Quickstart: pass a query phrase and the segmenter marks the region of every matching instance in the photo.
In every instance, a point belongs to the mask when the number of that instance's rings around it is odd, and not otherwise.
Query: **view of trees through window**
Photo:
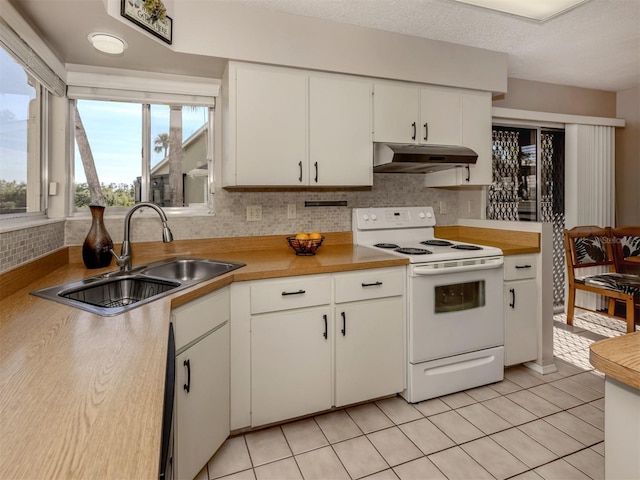
[[[77,111],[75,139],[75,206],[79,208],[94,204],[126,207],[142,201],[150,201],[164,207],[207,204],[208,178],[207,145],[209,111],[207,107],[175,106],[89,100],[76,100]],[[148,161],[143,156],[143,139],[146,132],[151,143]]]
[[[0,48],[0,128],[0,214],[17,214],[41,211],[40,114],[40,96],[41,86],[4,49]]]

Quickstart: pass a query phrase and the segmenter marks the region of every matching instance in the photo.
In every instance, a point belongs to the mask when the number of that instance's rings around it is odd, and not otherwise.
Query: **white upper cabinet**
[[[380,142],[448,145],[460,145],[462,140],[461,132],[462,128],[462,92],[455,89],[386,83],[381,83],[374,86],[374,141]]]
[[[311,76],[309,94],[310,106],[309,113],[309,185],[338,186],[361,185],[372,185],[372,152],[371,103],[372,83],[364,80],[327,76]]]
[[[419,143],[424,144],[449,145],[460,145],[462,141],[462,94],[459,90],[431,87],[423,87],[420,91],[421,114],[419,136]]]
[[[417,143],[420,108],[420,89],[415,86],[408,86],[400,84],[384,84],[374,84],[373,108],[374,114],[374,141],[378,142],[401,143]]]
[[[425,185],[434,187],[467,186],[490,185],[492,180],[492,130],[491,97],[490,92],[470,91],[464,91],[461,95],[461,145],[470,148],[478,154],[477,162],[470,166],[432,172],[425,175]]]
[[[306,76],[291,73],[285,70],[258,69],[242,67],[235,70],[235,179],[238,185],[298,185],[308,183],[307,120],[307,99],[308,81]]]
[[[319,74],[298,70],[230,62],[223,84],[226,89],[223,98],[223,186],[270,186],[297,187],[320,186],[372,186],[371,97],[372,84],[368,81],[339,75]]]

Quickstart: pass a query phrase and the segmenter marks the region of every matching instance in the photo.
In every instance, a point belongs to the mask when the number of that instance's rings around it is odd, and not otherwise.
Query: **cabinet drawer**
[[[393,267],[395,268],[374,269],[340,274],[335,276],[335,303],[339,303],[402,295],[404,291],[404,285],[406,276],[404,267]]]
[[[213,293],[192,301],[187,304],[172,311],[172,321],[174,324],[175,334],[176,350],[179,350],[185,346],[211,330],[229,320],[230,316],[230,301],[229,288],[227,287]]]
[[[251,313],[255,314],[329,304],[331,299],[330,277],[323,276],[319,277],[297,277],[284,281],[271,281],[257,282],[251,285],[250,301]]]
[[[504,256],[504,280],[516,280],[530,278],[535,278],[537,274],[536,263],[536,255],[518,255],[514,256]]]

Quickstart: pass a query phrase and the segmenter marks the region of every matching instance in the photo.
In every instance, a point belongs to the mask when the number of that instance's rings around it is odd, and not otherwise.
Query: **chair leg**
[[[573,320],[575,304],[575,289],[573,288],[569,288],[568,294],[569,294],[568,302],[566,319],[568,325],[573,325]]]
[[[616,316],[615,315],[615,311],[616,299],[611,297],[609,297],[608,304],[608,315],[612,317]]]
[[[633,333],[635,330],[635,309],[634,300],[632,296],[626,300],[626,315],[627,329],[627,333]]]

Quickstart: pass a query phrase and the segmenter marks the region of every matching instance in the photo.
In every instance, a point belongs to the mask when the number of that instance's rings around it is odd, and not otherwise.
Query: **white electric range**
[[[403,395],[409,402],[416,402],[502,380],[504,355],[503,284],[503,257],[499,248],[434,238],[435,215],[432,206],[416,207],[393,207],[355,208],[352,215],[352,231],[355,244],[387,251],[391,254],[408,258],[407,279],[407,380]]]

